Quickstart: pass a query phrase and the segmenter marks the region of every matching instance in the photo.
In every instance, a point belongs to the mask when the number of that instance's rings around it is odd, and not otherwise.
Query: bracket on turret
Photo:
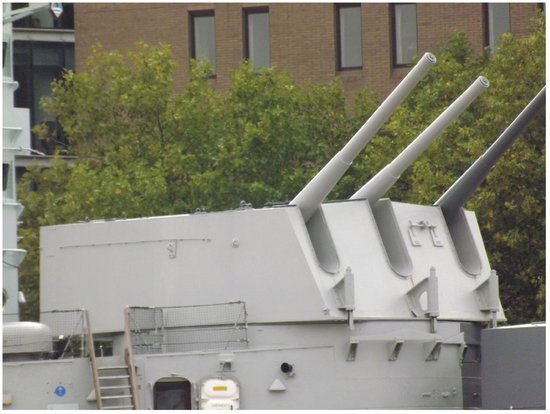
[[[432,333],[406,330],[398,330],[384,333],[350,337],[348,344],[346,361],[354,362],[356,359],[359,343],[370,344],[377,344],[385,343],[387,347],[389,361],[396,361],[400,354],[406,343],[414,346],[420,342],[423,350],[423,356],[425,361],[438,361],[442,350],[443,346],[450,347],[458,346],[458,353],[457,357],[460,363],[462,363],[467,346],[463,331],[452,337],[443,338]]]
[[[443,341],[442,340],[442,339],[437,337],[432,341],[424,344],[425,360],[428,361],[437,361],[439,358]]]
[[[492,326],[496,328],[496,313],[500,310],[499,289],[499,282],[497,274],[495,270],[491,270],[490,276],[475,289],[475,295],[480,311],[485,312],[490,312],[491,316]]]
[[[412,313],[415,317],[424,316],[437,317],[439,314],[438,285],[438,279],[435,272],[435,267],[430,267],[430,276],[424,279],[419,283],[410,289],[407,293],[407,302]],[[420,298],[425,292],[427,295],[427,309],[423,308],[420,302]]]
[[[347,267],[344,276],[332,287],[336,295],[336,299],[339,309],[347,312],[349,326],[352,331],[354,327],[353,311],[355,310],[355,298],[354,275],[352,272],[350,267]]]
[[[421,220],[417,222],[413,222],[412,220],[409,220],[409,227],[408,231],[409,237],[413,246],[421,246],[422,244],[416,235],[414,231],[415,228],[422,230],[427,228],[429,230],[433,245],[436,247],[442,247],[443,245],[442,241],[438,236],[435,230],[437,226],[429,223],[429,221],[425,220]]]
[[[350,339],[348,350],[348,354],[346,360],[347,361],[355,361],[358,343],[359,343],[359,340],[355,339]]]
[[[391,361],[395,361],[397,360],[402,349],[404,343],[404,339],[400,338],[396,338],[393,342],[390,342],[389,347],[389,356],[388,360]]]

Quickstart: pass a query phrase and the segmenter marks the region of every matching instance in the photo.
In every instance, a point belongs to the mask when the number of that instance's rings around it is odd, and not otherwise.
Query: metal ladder
[[[131,410],[140,409],[137,405],[137,390],[135,374],[135,369],[132,359],[132,355],[126,350],[124,358],[125,362],[124,365],[120,365],[98,366],[94,348],[93,336],[91,332],[89,313],[85,311],[87,330],[87,339],[97,405],[98,410],[116,409],[123,410]]]
[[[129,366],[125,365],[111,366],[96,367],[97,375],[97,379],[99,383],[99,395],[96,394],[99,409],[135,409],[132,391]]]

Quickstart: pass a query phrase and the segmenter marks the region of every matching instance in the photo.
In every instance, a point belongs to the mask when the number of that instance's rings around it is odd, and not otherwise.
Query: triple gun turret
[[[427,52],[388,97],[348,142],[297,195],[289,204],[298,206],[306,223],[312,218],[322,202],[344,174],[354,160],[383,124],[436,62],[435,56]],[[489,87],[489,82],[484,76],[480,76],[403,151],[389,164],[380,171],[353,195],[349,199],[365,199],[372,204],[379,200],[399,178],[404,171],[410,166],[475,99]],[[545,104],[545,86],[539,93],[524,109],[495,142],[449,189],[434,205],[440,206],[447,221],[452,222],[466,201],[481,183],[492,167],[528,124]]]
[[[414,67],[357,132],[348,142],[302,190],[290,203],[299,207],[306,222],[313,216],[321,203],[330,192],[347,170],[353,161],[400,104],[436,62],[435,56],[427,52]]]

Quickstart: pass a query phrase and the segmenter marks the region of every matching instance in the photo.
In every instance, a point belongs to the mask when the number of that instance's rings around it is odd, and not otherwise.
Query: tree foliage
[[[290,75],[273,67],[257,71],[246,61],[233,74],[232,87],[224,94],[210,87],[210,67],[202,62],[193,62],[189,85],[181,92],[174,92],[173,75],[177,68],[168,45],[152,47],[142,44],[125,55],[96,47],[82,73],[69,72],[53,85],[54,95],[43,102],[43,107],[57,117],[69,138],[71,155],[79,156],[72,166],[61,160],[59,153],[49,169],[30,168],[19,185],[19,195],[26,208],[23,217],[23,246],[29,253],[21,270],[21,284],[29,299],[22,313],[29,318],[38,313],[38,230],[40,226],[111,217],[125,218],[235,208],[242,199],[258,207],[272,201],[290,201],[315,173],[336,153],[376,108],[377,102],[367,89],[358,93],[353,112],[347,108],[341,83],[338,79],[326,84],[298,85]],[[394,200],[432,204],[507,126],[545,83],[545,30],[543,17],[535,21],[531,36],[522,39],[505,36],[495,53],[474,54],[464,35],[458,34],[437,54],[438,64],[390,119],[330,195],[331,199],[348,197],[397,154],[440,114],[481,73],[491,80],[491,86],[403,176],[387,195]],[[493,267],[501,274],[501,297],[510,322],[544,319],[545,203],[545,116],[539,116],[493,170],[467,206],[477,214]],[[35,130],[47,140],[47,128],[38,125]]]

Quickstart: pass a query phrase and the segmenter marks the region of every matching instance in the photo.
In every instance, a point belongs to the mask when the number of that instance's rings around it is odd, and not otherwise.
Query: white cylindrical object
[[[46,325],[36,322],[19,321],[21,322],[7,322],[3,324],[3,354],[38,353],[48,353],[52,352],[52,336],[51,329]]]

